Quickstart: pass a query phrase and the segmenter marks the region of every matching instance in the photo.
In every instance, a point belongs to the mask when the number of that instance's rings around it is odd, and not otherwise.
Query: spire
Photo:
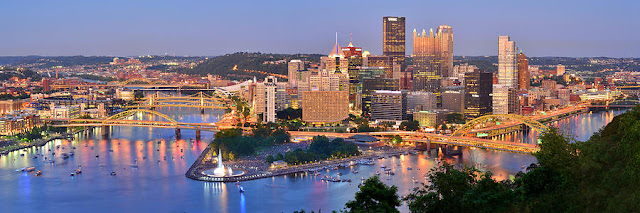
[[[433,34],[433,28],[430,28],[429,36],[431,37],[435,36]]]
[[[336,38],[334,47],[332,49],[331,54],[330,52],[329,57],[343,57],[344,55],[344,53],[342,53],[341,49],[338,43],[337,38],[338,33],[336,31]]]
[[[354,47],[352,43],[352,33],[350,33],[350,41],[348,47]]]
[[[426,32],[424,28],[422,31],[422,37],[426,37],[427,33],[426,35]]]

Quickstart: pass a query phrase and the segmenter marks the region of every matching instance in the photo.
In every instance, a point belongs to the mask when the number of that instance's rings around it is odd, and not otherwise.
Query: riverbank
[[[233,177],[212,177],[204,174],[203,171],[217,168],[216,163],[206,159],[206,155],[210,152],[210,147],[207,147],[187,171],[185,176],[191,179],[195,180],[211,182],[227,182],[246,181],[258,179],[312,171],[316,171],[324,169],[354,165],[359,161],[365,161],[380,158],[384,158],[409,153],[410,148],[401,148],[383,147],[376,150],[371,150],[362,155],[345,158],[327,160],[306,164],[289,166],[282,168],[269,168],[266,162],[262,161],[262,164],[258,164],[253,160],[244,159],[232,162],[227,162],[225,167],[229,167],[245,171],[245,175]]]
[[[29,142],[7,142],[10,143],[14,143],[14,144],[4,147],[0,148],[3,151],[0,151],[0,155],[6,155],[11,152],[35,146],[43,146],[49,142],[53,140],[60,139],[64,139],[73,136],[73,134],[63,133],[65,134],[59,134],[55,133],[50,135],[50,136],[45,138],[35,139],[33,141]]]

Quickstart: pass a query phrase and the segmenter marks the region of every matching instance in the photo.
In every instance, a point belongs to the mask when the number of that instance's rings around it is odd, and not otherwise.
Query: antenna
[[[352,41],[352,33],[350,33],[350,44]]]

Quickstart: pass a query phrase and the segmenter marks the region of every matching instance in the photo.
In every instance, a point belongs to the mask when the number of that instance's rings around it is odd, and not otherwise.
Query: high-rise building
[[[349,113],[348,100],[348,91],[304,91],[302,101],[302,120],[311,123],[332,123],[339,122],[347,118]]]
[[[508,114],[520,114],[520,102],[518,94],[518,89],[514,88],[509,88],[508,91],[508,99],[507,97],[508,105]]]
[[[464,63],[464,64],[455,65],[453,69],[453,72],[451,76],[449,77],[454,77],[458,79],[461,83],[463,86],[464,77],[465,73],[472,72],[478,70],[478,67],[474,65],[469,65],[468,63]]]
[[[404,67],[405,57],[405,17],[383,17],[383,55],[392,57],[392,64],[398,64]]]
[[[304,70],[304,62],[300,60],[291,60],[288,64],[288,80],[291,88],[292,87],[297,87],[297,80],[299,71]]]
[[[371,115],[371,120],[382,121],[398,121],[407,120],[407,92],[402,91],[377,90],[372,94]]]
[[[363,66],[368,67],[380,67],[384,68],[385,74],[387,78],[392,78],[393,74],[393,72],[392,57],[386,56],[366,55],[368,56],[363,56]]]
[[[515,42],[510,40],[510,36],[499,36],[498,59],[498,84],[504,85],[508,88],[518,88],[518,80],[517,59]]]
[[[267,76],[263,82],[257,83],[256,88],[253,107],[254,111],[257,115],[262,115],[262,121],[267,122],[276,122],[276,94],[278,86],[276,77],[272,76]]]
[[[420,91],[412,91],[407,94],[407,106],[409,113],[411,113],[421,111],[428,111],[435,110],[437,106],[436,103],[436,99],[437,99],[436,95],[430,92]]]
[[[472,119],[486,115],[491,114],[492,110],[492,100],[493,78],[493,74],[486,72],[475,71],[473,72],[465,74],[465,90],[464,107],[465,105],[464,115],[465,119]]]
[[[565,71],[565,66],[561,64],[558,64],[556,67],[556,74],[557,76],[561,76],[564,75]]]
[[[523,90],[529,90],[530,86],[530,82],[529,65],[527,56],[522,52],[518,54],[518,89]]]
[[[454,86],[449,88],[452,88],[443,90],[442,95],[442,108],[450,110],[452,112],[462,113],[464,109],[464,97],[465,95],[464,90],[464,86]]]
[[[413,35],[413,60],[414,64],[413,71],[413,89],[419,91],[426,91],[431,92],[439,96],[441,92],[442,80],[443,78],[447,78],[453,75],[453,34],[451,26],[445,25],[440,25],[437,30],[435,35],[431,29],[428,35],[424,29],[420,35],[414,28]]]
[[[359,75],[359,71],[363,64],[363,52],[361,47],[355,47],[351,40],[347,47],[343,47],[342,49],[344,56],[348,61],[348,66],[349,88],[349,100],[351,108],[357,108],[360,101],[359,93],[361,89],[360,86]]]
[[[509,98],[508,100],[509,94],[509,90],[510,88],[503,84],[494,84],[493,87],[493,98],[492,109],[493,107],[492,113],[495,114],[509,114]]]
[[[362,107],[362,111],[364,116],[369,116],[371,113],[372,97],[376,90],[386,90],[393,91],[399,89],[399,80],[395,79],[387,78],[379,78],[381,77],[366,78],[366,77],[361,79],[362,85],[362,96],[361,94],[362,99],[361,103]]]

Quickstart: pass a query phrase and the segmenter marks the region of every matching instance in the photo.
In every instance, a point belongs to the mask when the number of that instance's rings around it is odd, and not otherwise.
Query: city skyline
[[[257,2],[251,4],[227,2],[214,4],[204,2],[148,4],[143,2],[104,2],[92,3],[69,1],[65,2],[5,2],[7,11],[0,16],[5,20],[20,20],[8,22],[1,30],[3,42],[0,52],[1,56],[36,55],[50,56],[61,55],[86,55],[125,56],[174,54],[196,56],[212,56],[243,51],[277,53],[312,53],[325,54],[329,51],[327,47],[334,43],[334,33],[338,32],[339,44],[349,43],[349,34],[353,33],[353,42],[376,55],[382,55],[382,41],[380,17],[387,16],[406,17],[406,33],[415,28],[422,31],[422,26],[448,25],[456,28],[454,55],[463,56],[497,55],[495,36],[508,35],[518,42],[518,46],[531,57],[552,56],[585,57],[594,56],[617,57],[639,57],[640,42],[637,27],[638,14],[632,12],[639,4],[635,2],[561,2],[552,7],[546,7],[537,3],[516,2],[508,6],[497,2],[454,4],[435,2],[422,3],[408,2],[379,7],[383,2],[372,2],[368,4],[353,2],[330,4],[287,2],[280,4]],[[451,9],[433,11],[426,16],[411,7],[428,6]],[[528,8],[525,16],[517,8]],[[411,46],[407,45],[406,54],[412,51]],[[410,37],[406,39],[407,44],[413,43]],[[614,31],[616,35],[607,34]]]

